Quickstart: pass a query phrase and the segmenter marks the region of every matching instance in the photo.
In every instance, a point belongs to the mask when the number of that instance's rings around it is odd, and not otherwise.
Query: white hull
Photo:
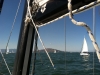
[[[80,55],[87,56],[91,55],[90,54],[86,53],[80,53]]]
[[[55,51],[54,53],[56,53]]]

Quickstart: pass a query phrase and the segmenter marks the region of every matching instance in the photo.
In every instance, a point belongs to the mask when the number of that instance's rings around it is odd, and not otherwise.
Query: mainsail
[[[85,37],[84,38],[82,50],[80,54],[81,55],[89,55],[88,52],[88,47]]]
[[[56,50],[54,50],[54,53],[56,53]]]
[[[6,53],[7,55],[9,52],[9,48],[7,46]]]

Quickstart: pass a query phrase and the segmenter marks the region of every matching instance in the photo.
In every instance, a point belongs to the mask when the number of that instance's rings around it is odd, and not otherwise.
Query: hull
[[[91,55],[90,54],[86,53],[80,53],[80,55],[87,56]]]
[[[9,52],[5,53],[8,54],[8,53]]]

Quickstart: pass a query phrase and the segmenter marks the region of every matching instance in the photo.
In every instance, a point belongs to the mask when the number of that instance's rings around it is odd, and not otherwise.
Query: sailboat
[[[7,46],[6,54],[10,53],[9,52],[9,48]]]
[[[14,53],[13,49],[11,53]]]
[[[89,56],[88,49],[88,47],[85,37],[84,38],[82,50],[80,54],[81,55],[85,56]]]
[[[23,15],[22,20],[20,33],[19,38],[18,45],[17,49],[15,62],[12,74],[10,72],[10,75],[29,75],[29,73],[32,55],[32,51],[33,47],[32,47],[34,44],[34,50],[38,50],[36,49],[38,36],[40,39],[39,33],[38,35],[38,28],[44,25],[46,25],[58,20],[62,18],[64,18],[64,17],[69,15],[70,18],[73,23],[78,25],[79,26],[84,26],[88,31],[90,36],[93,37],[93,34],[92,33],[89,27],[82,22],[75,22],[77,21],[73,19],[73,15],[74,13],[78,13],[90,8],[90,7],[97,6],[95,5],[100,4],[100,0],[77,0],[77,2],[73,0],[73,2],[70,0],[66,1],[68,0],[58,0],[60,1],[54,0],[25,0],[24,5]],[[32,74],[34,75],[35,71],[34,72],[35,68],[36,54],[35,52],[37,51],[34,51],[34,57]],[[87,56],[88,54],[86,50],[85,51],[83,50],[87,48],[85,47],[87,44],[85,39],[85,46],[83,43],[83,46],[82,51],[80,55],[86,54]],[[1,11],[1,10],[3,3],[4,0],[0,0],[0,13]],[[96,44],[94,44],[98,52],[98,47],[96,42],[94,41],[92,41]],[[9,49],[7,49],[7,54],[9,53]],[[21,0],[20,1],[18,7],[19,8]],[[72,7],[71,1],[73,4],[73,6]],[[97,51],[98,56],[99,58],[99,54]],[[93,38],[92,38],[92,40],[96,40]],[[42,44],[43,46],[43,43],[41,40]],[[48,54],[46,50],[47,56]],[[34,32],[36,32],[37,30],[37,33]],[[73,9],[71,8],[73,7]],[[40,10],[41,8],[41,12]],[[16,13],[17,15],[17,12]],[[88,51],[88,48],[87,49]],[[51,59],[50,60],[51,62]],[[51,63],[52,65],[52,62]],[[54,65],[53,66],[54,68]]]
[[[56,50],[54,50],[54,53],[56,53]]]

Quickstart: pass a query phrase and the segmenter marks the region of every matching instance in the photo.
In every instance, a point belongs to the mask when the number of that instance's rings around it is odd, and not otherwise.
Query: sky
[[[80,52],[82,47],[84,37],[85,37],[88,45],[89,51],[94,51],[94,48],[91,41],[85,28],[83,27],[74,25],[70,20],[68,16],[66,16],[66,17],[59,20],[55,22],[49,24],[45,26],[39,28],[39,32],[42,40],[46,48],[52,48],[64,51],[65,49],[65,22],[66,24],[66,50],[71,52],[75,51],[73,52]],[[4,2],[1,14],[0,15],[0,49],[5,49],[7,44],[8,38],[9,37],[12,25],[15,15],[16,11],[18,6],[19,0],[4,0]],[[25,0],[22,0],[21,4],[16,21],[14,26],[14,30],[13,30],[12,34],[8,47],[11,49],[16,49],[17,47],[18,40],[19,36],[20,28],[21,24],[22,16],[24,1]],[[93,29],[93,9],[90,9],[86,11],[81,13],[77,14],[74,15],[74,19],[78,20],[76,21],[81,21],[86,23],[91,29],[92,31]],[[98,44],[99,48],[100,46],[100,24],[99,26],[100,22],[100,6],[97,6],[96,9],[95,13],[96,19],[95,34],[96,40]],[[43,48],[39,40],[38,41],[38,47],[39,49],[43,49]]]

